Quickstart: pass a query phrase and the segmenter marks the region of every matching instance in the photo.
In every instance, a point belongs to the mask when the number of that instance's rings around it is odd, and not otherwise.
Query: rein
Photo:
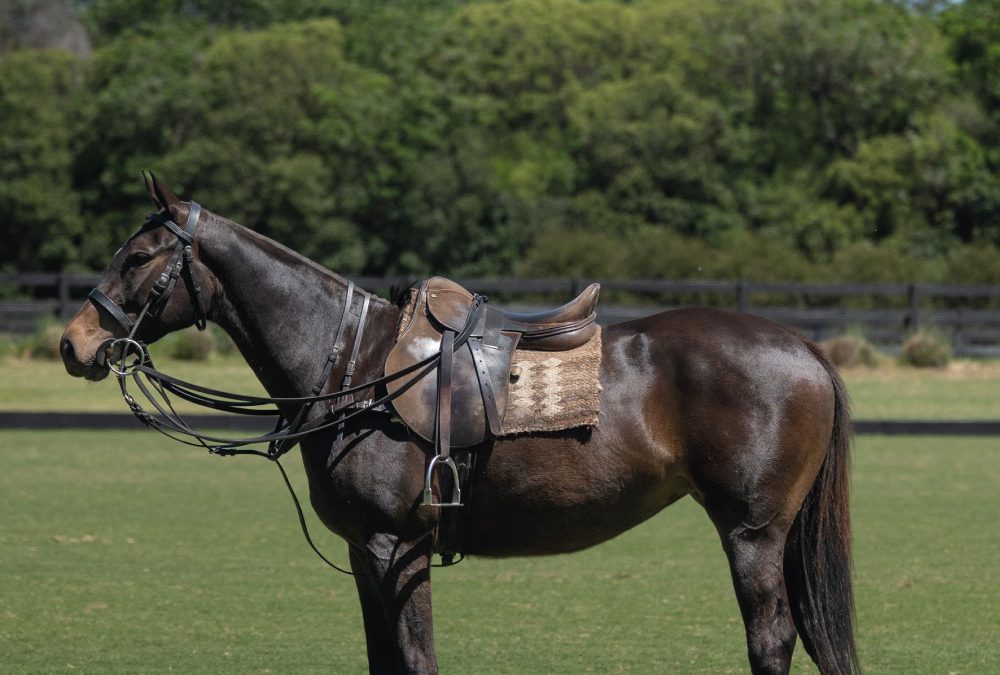
[[[277,465],[295,506],[302,531],[310,547],[327,565],[344,574],[355,575],[331,562],[317,548],[310,537],[300,503],[279,460],[303,438],[326,430],[337,429],[337,441],[342,439],[346,423],[366,413],[387,411],[386,405],[434,370],[442,360],[441,351],[403,369],[357,385],[352,383],[372,295],[363,291],[356,332],[340,389],[326,394],[322,393],[339,359],[356,289],[354,282],[348,283],[345,301],[332,351],[328,356],[310,397],[266,397],[233,393],[206,387],[172,377],[156,369],[145,344],[136,338],[139,327],[146,316],[160,316],[178,280],[182,275],[196,309],[195,325],[201,330],[205,328],[207,316],[200,288],[194,277],[191,247],[201,211],[197,203],[191,202],[184,230],[162,213],[150,214],[147,223],[165,227],[178,237],[173,256],[156,281],[144,306],[134,321],[117,303],[95,287],[88,297],[100,309],[108,313],[124,330],[126,337],[109,339],[98,350],[99,358],[110,352],[109,368],[117,377],[122,395],[134,416],[145,425],[183,444],[207,449],[209,453],[221,456],[250,455],[266,458]],[[192,428],[175,409],[168,393],[191,403],[218,411],[244,415],[276,417],[275,427],[271,433],[245,438],[231,438],[212,435]],[[317,403],[337,401],[409,376],[411,377],[393,392],[380,397],[348,402],[309,420],[309,413]],[[476,312],[471,311],[466,325],[451,346],[452,353],[464,345],[473,331]],[[151,412],[143,408],[129,390],[130,379],[156,412]],[[289,422],[278,408],[278,404],[297,405],[299,410]],[[475,296],[474,310],[486,300],[481,296]],[[267,443],[266,452],[247,447]]]

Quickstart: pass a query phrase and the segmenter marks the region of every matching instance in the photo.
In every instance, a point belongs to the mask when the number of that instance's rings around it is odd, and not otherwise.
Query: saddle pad
[[[507,408],[502,427],[501,437],[532,432],[549,432],[581,427],[597,426],[600,406],[600,371],[602,356],[602,335],[599,329],[588,342],[575,349],[558,352],[544,352],[528,350],[517,350],[514,355],[512,371],[520,375],[511,379]]]

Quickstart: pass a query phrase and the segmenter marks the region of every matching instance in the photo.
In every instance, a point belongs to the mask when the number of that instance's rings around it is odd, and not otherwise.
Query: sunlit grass
[[[946,370],[920,369],[885,364],[875,369],[851,369],[844,374],[852,400],[855,417],[859,419],[1000,419],[1000,362],[958,361]],[[127,411],[113,377],[97,384],[70,378],[58,361],[7,358],[0,360],[0,409],[10,410]],[[157,367],[169,374],[210,387],[249,394],[264,392],[250,369],[238,355],[214,356],[207,363],[156,358]],[[181,403],[181,410],[196,409]]]
[[[0,433],[0,672],[9,673],[63,672],[134,673],[366,672],[364,640],[352,581],[328,570],[307,550],[275,468],[257,459],[219,459],[176,445],[150,432],[37,432]],[[434,574],[436,632],[442,671],[457,673],[633,672],[740,673],[747,671],[741,621],[721,548],[711,523],[691,500],[684,500],[617,539],[579,554],[534,559],[472,560]],[[996,593],[1000,544],[994,529],[1000,510],[1000,450],[995,439],[862,437],[856,452],[853,510],[855,524],[860,648],[868,673],[990,673],[1000,658],[1000,608]],[[321,547],[337,561],[346,561],[345,545],[310,518]],[[288,463],[297,486],[304,493],[303,473],[294,457]],[[799,647],[794,671],[816,672]]]

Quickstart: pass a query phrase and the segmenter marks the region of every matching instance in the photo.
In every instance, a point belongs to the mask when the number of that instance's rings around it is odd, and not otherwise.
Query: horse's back
[[[828,371],[815,347],[797,332],[762,317],[712,308],[687,308],[664,312],[644,318],[605,327],[603,333],[607,362],[610,367],[621,366],[623,361],[635,367],[645,367],[656,377],[672,379],[676,385],[695,391],[709,391],[721,388],[748,394],[763,392],[770,386],[810,381],[822,388],[832,390]]]

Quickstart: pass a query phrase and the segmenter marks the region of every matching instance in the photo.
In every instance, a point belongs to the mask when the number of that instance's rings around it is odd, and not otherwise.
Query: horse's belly
[[[579,550],[607,540],[642,522],[689,492],[690,484],[671,464],[649,454],[613,452],[571,443],[552,443],[539,443],[530,448],[505,448],[501,443],[491,454],[473,494],[466,537],[469,553],[490,556],[551,554]]]

